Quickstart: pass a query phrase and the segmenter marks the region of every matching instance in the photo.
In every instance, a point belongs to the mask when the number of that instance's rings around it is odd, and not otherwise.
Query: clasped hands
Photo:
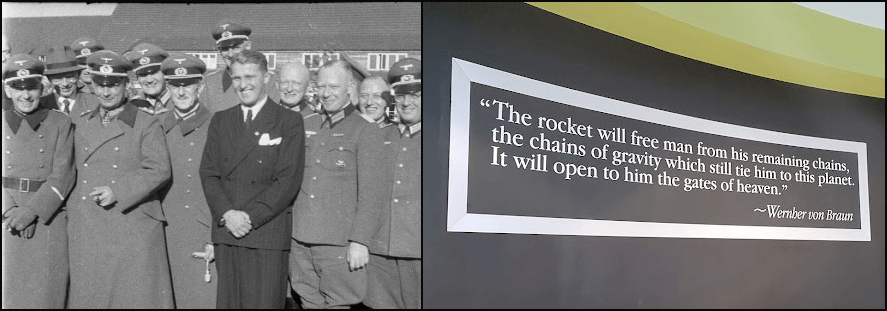
[[[241,238],[248,234],[252,228],[251,223],[249,216],[246,212],[235,210],[229,210],[222,216],[225,221],[225,227],[233,236],[237,238]]]
[[[34,236],[37,225],[37,214],[30,208],[22,206],[18,206],[8,209],[3,215],[3,229],[8,231],[13,235],[22,237],[28,239],[32,238]]]

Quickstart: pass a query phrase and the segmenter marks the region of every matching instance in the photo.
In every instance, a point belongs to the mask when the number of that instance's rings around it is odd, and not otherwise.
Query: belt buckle
[[[29,192],[30,188],[30,183],[28,178],[22,178],[20,179],[19,188],[19,192]]]

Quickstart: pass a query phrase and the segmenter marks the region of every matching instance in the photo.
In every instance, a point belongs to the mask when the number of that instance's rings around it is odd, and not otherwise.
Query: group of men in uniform
[[[211,31],[226,67],[210,74],[202,60],[186,54],[171,54],[156,45],[142,42],[123,55],[107,50],[92,38],[79,38],[68,45],[32,55],[4,55],[3,170],[3,306],[23,308],[283,308],[289,292],[303,308],[339,308],[361,304],[374,308],[421,308],[421,61],[410,57],[394,64],[385,77],[354,78],[352,64],[346,61],[327,61],[316,73],[318,106],[307,102],[306,90],[313,74],[302,63],[286,63],[275,73],[269,71],[264,54],[252,50],[249,27],[225,21]],[[130,96],[126,89],[133,75],[142,87],[143,96]],[[49,81],[52,91],[44,97],[44,79]]]

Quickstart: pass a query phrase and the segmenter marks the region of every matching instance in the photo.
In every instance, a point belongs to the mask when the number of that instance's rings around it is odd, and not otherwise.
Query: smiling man
[[[379,124],[380,128],[388,124],[385,114],[388,106],[388,98],[390,95],[390,87],[385,78],[378,76],[371,76],[362,81],[359,88],[359,108],[364,118],[371,122]]]
[[[366,240],[355,236],[356,220],[354,216],[358,210],[368,207],[370,200],[365,196],[378,193],[374,187],[382,187],[378,181],[382,176],[380,159],[371,158],[382,144],[378,126],[360,117],[351,101],[351,91],[354,84],[350,65],[344,61],[333,61],[325,64],[319,69],[317,81],[318,93],[323,112],[310,115],[305,119],[306,150],[305,175],[302,188],[296,200],[293,212],[292,253],[290,257],[291,280],[292,288],[299,294],[303,308],[339,308],[352,306],[362,301],[366,291],[366,272],[364,268],[369,258]]]
[[[365,303],[368,307],[385,309],[394,308],[421,308],[421,171],[421,111],[422,105],[421,62],[413,58],[406,58],[394,64],[388,74],[395,98],[395,104],[401,124],[387,126],[382,131],[384,149],[379,157],[385,170],[385,176],[381,182],[386,184],[380,205],[373,205],[379,208],[360,210],[356,222],[361,226],[359,231],[368,244],[371,255],[368,271],[368,291]]]
[[[211,241],[211,231],[212,219],[199,176],[199,160],[202,156],[212,114],[198,99],[199,90],[203,87],[202,80],[206,67],[203,61],[193,56],[184,54],[173,54],[163,61],[161,70],[165,77],[173,106],[172,111],[162,115],[161,119],[170,153],[172,168],[172,182],[160,192],[164,213],[168,221],[166,236],[176,307],[182,309],[192,309],[196,308],[215,309],[218,280],[214,262],[214,248]],[[210,273],[210,281],[205,281],[205,273]]]
[[[213,28],[212,35],[225,67],[206,75],[206,86],[200,97],[210,110],[215,112],[224,110],[239,104],[240,100],[233,84],[233,79],[231,68],[234,59],[243,52],[252,50],[252,43],[249,37],[252,31],[249,27],[233,22],[222,22]],[[279,98],[276,83],[269,83],[267,93],[272,100],[277,102]],[[270,81],[277,81],[273,72],[269,72]]]
[[[137,78],[145,98],[151,104],[137,108],[155,116],[166,112],[172,109],[170,101],[170,95],[167,89],[164,73],[160,70],[161,64],[169,55],[165,50],[155,45],[147,43],[138,43],[127,56],[128,60],[133,63],[134,68],[132,71]]]
[[[292,226],[291,205],[301,185],[304,168],[305,140],[303,121],[298,113],[288,110],[268,98],[267,87],[271,82],[265,55],[254,51],[245,51],[232,59],[231,74],[234,86],[241,103],[215,114],[211,121],[200,169],[200,176],[213,221],[212,236],[219,277],[217,300],[217,308],[284,308],[286,301],[287,262],[290,249],[290,234]]]
[[[46,109],[56,110],[70,116],[77,116],[86,111],[93,109],[98,105],[95,97],[89,94],[81,93],[77,85],[80,75],[80,71],[84,69],[79,66],[72,49],[65,45],[63,48],[57,48],[47,56],[46,65],[47,69],[45,73],[55,89],[54,93],[41,99],[41,106]]]
[[[279,80],[277,83],[280,94],[280,104],[290,110],[298,112],[304,117],[306,117],[314,112],[307,102],[306,91],[309,85],[310,73],[308,69],[300,62],[292,62],[284,64],[281,68]]]
[[[91,54],[88,60],[100,106],[72,119],[75,125],[75,166],[78,170],[76,186],[68,203],[70,216],[69,229],[70,270],[71,274],[69,308],[173,308],[173,299],[164,233],[165,218],[160,205],[158,191],[171,178],[170,159],[165,137],[158,119],[138,109],[131,101],[145,101],[139,99],[131,100],[125,97],[125,89],[132,63],[112,51],[102,51]]]
[[[72,164],[73,132],[70,119],[61,113],[39,108],[38,103],[42,89],[43,63],[28,55],[18,54],[11,56],[2,73],[4,85],[13,102],[13,109],[2,112],[4,161],[2,200],[3,225],[2,230],[3,266],[3,308],[64,308],[68,278],[67,217],[63,204],[74,183],[75,172]]]

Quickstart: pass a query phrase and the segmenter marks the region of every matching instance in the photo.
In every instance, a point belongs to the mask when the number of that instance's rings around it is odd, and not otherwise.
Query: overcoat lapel
[[[88,150],[86,150],[86,156],[82,162],[86,162],[93,153],[108,141],[124,134],[124,131],[122,127],[122,121],[116,119],[106,126],[102,126],[102,122],[100,117],[92,117],[85,125],[84,132],[90,134],[80,136],[88,140]]]

